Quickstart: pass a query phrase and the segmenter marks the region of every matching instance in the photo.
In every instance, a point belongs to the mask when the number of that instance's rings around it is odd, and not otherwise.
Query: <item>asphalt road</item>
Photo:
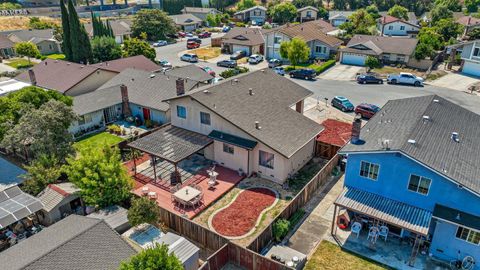
[[[358,84],[354,81],[339,81],[320,79],[313,81],[308,81],[296,79],[291,79],[314,93],[314,97],[324,102],[324,98],[328,98],[329,102],[335,96],[343,96],[348,98],[355,105],[364,102],[382,106],[389,100],[394,99],[398,99],[411,97],[436,94],[443,97],[480,115],[480,97],[478,96],[455,90],[427,85],[424,87],[415,87],[403,85],[391,85],[387,84],[377,85],[372,84],[366,85],[362,85]]]

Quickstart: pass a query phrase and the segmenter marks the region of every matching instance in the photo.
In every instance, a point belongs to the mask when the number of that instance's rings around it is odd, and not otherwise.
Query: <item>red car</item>
[[[203,32],[197,35],[199,36],[197,37],[202,38],[207,38],[211,37],[211,33],[209,32]]]
[[[354,109],[355,114],[359,114],[364,118],[369,119],[375,115],[380,109],[378,106],[371,104],[363,103],[356,106],[355,111]]]
[[[177,33],[178,37],[182,38],[186,37],[186,33],[184,32],[179,32]]]
[[[187,49],[195,49],[200,47],[200,44],[196,42],[190,41],[188,42],[187,43]]]

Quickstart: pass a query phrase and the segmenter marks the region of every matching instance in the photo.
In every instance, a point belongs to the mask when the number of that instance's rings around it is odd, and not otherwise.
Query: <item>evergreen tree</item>
[[[62,40],[62,50],[65,55],[67,60],[71,61],[72,59],[72,52],[70,35],[70,31],[69,18],[67,10],[65,6],[64,0],[60,0],[61,13],[62,21],[63,36]]]
[[[70,30],[70,38],[72,50],[72,54],[71,61],[79,63],[86,63],[92,60],[92,51],[89,38],[84,27],[80,22],[72,0],[69,0],[68,5],[69,22]]]

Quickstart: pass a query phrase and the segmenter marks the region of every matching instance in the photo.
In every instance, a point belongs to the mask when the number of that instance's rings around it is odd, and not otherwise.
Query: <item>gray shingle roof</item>
[[[279,76],[270,70],[259,70],[234,77],[221,83],[199,89],[186,94],[198,102],[259,141],[286,157],[290,157],[323,130],[322,126],[290,108],[290,106],[312,94],[312,92],[288,79]],[[261,129],[255,128],[255,121],[259,121]],[[253,91],[254,95],[249,94],[250,87]],[[203,92],[208,89],[208,93]]]
[[[355,35],[349,42],[345,48],[340,49],[340,51],[345,52],[349,52],[365,54],[369,54],[378,55],[382,53],[400,54],[407,55],[407,56],[412,55],[415,50],[418,40],[414,38],[394,37],[362,35]],[[363,45],[367,49],[359,49],[358,47]]]
[[[123,19],[119,20],[108,20],[109,23],[115,36],[122,35],[127,35],[131,34],[131,29],[132,21],[128,19]],[[87,32],[90,36],[93,36],[93,28],[91,23],[85,23],[84,25]]]
[[[185,25],[198,24],[202,23],[202,20],[192,14],[187,14],[189,13],[186,14],[172,15],[169,16],[173,21],[176,25]]]
[[[23,30],[14,32],[9,35],[9,39],[10,37],[14,42],[25,41],[29,41],[33,39],[34,38],[53,39],[54,35],[54,30],[52,29],[47,29],[35,30],[29,29],[27,30]]]
[[[265,41],[261,29],[250,28],[242,27],[234,27],[226,34],[222,38],[222,43],[232,44],[252,46],[257,45],[263,44]]]
[[[105,269],[117,269],[121,261],[127,260],[137,252],[102,220],[95,219],[76,215],[71,215],[56,223],[37,234],[19,243],[0,253],[0,264],[4,270],[29,269],[41,270],[66,269],[90,270]]]
[[[168,245],[169,249],[169,252],[173,252],[178,259],[182,262],[182,264],[192,257],[194,254],[199,252],[199,248],[184,238],[178,235],[169,232],[159,239],[159,243]]]
[[[362,129],[360,138],[366,143],[360,145],[348,144],[341,149],[341,153],[356,152],[399,151],[407,155],[478,194],[480,194],[480,181],[478,177],[480,173],[480,145],[477,140],[480,136],[480,115],[474,113],[441,97],[433,95],[389,101]],[[459,143],[451,139],[452,132],[457,132],[459,136]],[[388,150],[383,147],[381,142],[388,139]],[[424,120],[423,116],[428,116],[430,120]],[[415,140],[414,144],[408,142],[408,140]]]
[[[48,212],[49,212],[53,209],[59,204],[67,197],[73,195],[79,197],[73,194],[81,190],[71,183],[61,183],[59,184],[51,184],[44,189],[37,197],[44,205],[43,209]]]
[[[161,111],[168,111],[169,105],[161,100],[176,96],[176,85],[175,81],[176,77],[165,75],[161,73],[153,73],[136,69],[126,69],[107,82],[95,91],[74,97],[73,104],[73,109],[77,114],[82,115],[112,106],[121,103],[121,98],[120,85],[125,84],[128,90],[129,102]],[[198,82],[191,80],[187,80],[185,90],[188,91],[195,87]]]
[[[128,210],[124,208],[116,205],[114,205],[102,209],[92,213],[87,216],[89,217],[104,220],[109,226],[115,230],[117,230],[123,227],[130,227],[127,215]]]
[[[180,11],[188,13],[212,13],[214,12],[219,13],[221,12],[214,8],[195,7],[185,7]]]
[[[193,80],[199,82],[204,82],[212,80],[214,77],[209,74],[199,67],[193,64],[184,66],[180,67],[177,67],[169,70],[164,74],[171,76],[173,76],[179,78],[188,78],[189,80]]]

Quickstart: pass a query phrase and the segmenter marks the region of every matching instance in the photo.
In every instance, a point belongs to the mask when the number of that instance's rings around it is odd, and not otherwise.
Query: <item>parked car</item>
[[[188,37],[193,37],[194,35],[192,33],[188,32],[188,34],[187,32],[185,36]]]
[[[201,70],[203,70],[209,74],[210,75],[214,77],[216,76],[216,74],[210,67],[206,66],[205,66],[201,68],[203,69]]]
[[[290,72],[289,74],[291,78],[299,78],[307,80],[312,80],[316,77],[316,73],[315,70],[311,69],[298,69]]]
[[[153,44],[154,47],[159,47],[168,45],[168,42],[165,40],[160,40],[154,43]]]
[[[360,103],[362,104],[357,105],[354,110],[355,114],[357,114],[361,115],[361,117],[368,119],[369,119],[375,115],[380,109],[378,106],[372,104],[364,103]]]
[[[168,37],[172,39],[176,39],[180,37],[179,33],[175,34],[176,33],[170,33],[172,34],[167,34],[167,38]]]
[[[237,62],[234,60],[222,60],[218,62],[217,61],[217,66],[221,67],[234,68],[237,66]]]
[[[185,32],[181,32],[181,31],[177,33],[178,37],[182,38],[186,37],[186,33]]]
[[[210,32],[204,31],[206,32],[203,32],[199,34],[198,35],[199,38],[207,38],[211,37],[212,34]]]
[[[224,78],[220,77],[216,77],[212,80],[212,84],[214,84],[219,83],[219,82],[224,80]]]
[[[331,104],[332,106],[339,109],[344,112],[353,111],[354,111],[354,106],[347,98],[340,96],[336,96],[332,99]]]
[[[285,71],[283,67],[279,66],[277,66],[273,68],[273,71],[278,74],[282,76],[286,75],[285,74]]]
[[[249,57],[248,62],[251,64],[257,64],[263,61],[264,60],[263,56],[256,54],[254,54]]]
[[[383,79],[379,78],[372,74],[362,74],[358,76],[357,77],[356,79],[358,83],[365,84],[375,83],[376,84],[383,84]]]
[[[166,60],[160,60],[159,63],[160,66],[163,67],[171,67],[169,68],[173,67],[171,63]]]
[[[407,84],[417,86],[423,86],[424,79],[420,77],[414,75],[410,73],[403,73],[403,72],[398,75],[394,74],[391,74],[387,76],[387,82],[393,84]]]
[[[225,32],[229,32],[231,28],[229,26],[225,26],[224,28],[223,26],[222,32],[227,33]]]
[[[269,68],[273,68],[279,66],[283,65],[282,64],[282,61],[278,59],[273,58],[268,61],[268,66]]]
[[[187,39],[187,42],[192,42],[192,41],[197,43],[200,44],[202,43],[202,40],[200,38],[196,37],[191,37]]]
[[[195,49],[200,47],[200,44],[196,42],[192,41],[188,41],[186,46],[188,50],[189,49]]]
[[[238,60],[246,56],[246,55],[245,51],[237,51],[233,53],[230,57],[231,60]]]
[[[198,62],[198,56],[195,54],[189,53],[185,53],[187,54],[183,54],[180,59],[183,61],[194,63],[194,62]]]

